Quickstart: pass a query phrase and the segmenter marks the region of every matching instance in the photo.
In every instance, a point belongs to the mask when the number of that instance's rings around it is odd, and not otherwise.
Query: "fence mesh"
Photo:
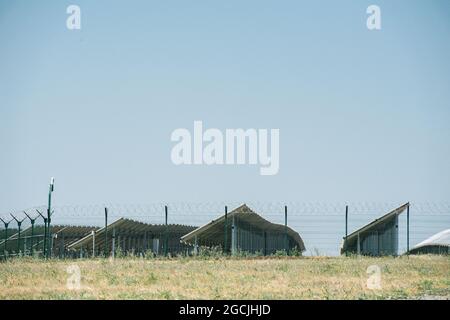
[[[378,202],[348,203],[250,202],[247,205],[255,212],[270,222],[284,225],[285,221],[285,206],[287,206],[287,225],[300,234],[306,248],[304,255],[318,255],[335,256],[340,254],[340,249],[345,233],[345,214],[346,204],[349,208],[347,229],[349,234],[403,204],[404,203],[382,203]],[[120,218],[126,218],[141,222],[152,224],[165,224],[165,206],[168,206],[168,223],[194,226],[199,227],[223,215],[226,205],[229,212],[243,203],[237,202],[211,202],[209,203],[163,203],[124,205],[116,204],[88,205],[74,205],[56,206],[52,208],[51,226],[82,226],[103,227],[105,223],[105,207],[108,208],[108,224]],[[43,234],[44,218],[47,214],[47,206],[39,206],[22,210],[18,210],[0,215],[0,256],[6,252],[5,240],[18,233],[20,224],[22,242],[13,244],[18,248],[9,248],[10,254],[31,254],[31,247],[35,246],[37,252],[41,252],[43,248]],[[450,203],[410,203],[410,225],[409,240],[410,248],[429,237],[445,229],[450,228]],[[407,245],[406,214],[400,214],[398,224],[398,247],[400,253],[405,252]],[[36,232],[32,237],[29,232],[33,219]]]

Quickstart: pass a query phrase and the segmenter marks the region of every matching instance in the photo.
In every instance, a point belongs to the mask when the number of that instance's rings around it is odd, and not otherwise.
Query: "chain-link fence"
[[[243,203],[215,202],[213,203],[164,203],[141,205],[118,205],[110,204],[77,206],[57,206],[52,208],[51,223],[48,229],[46,205],[0,215],[0,256],[4,258],[25,255],[43,256],[50,254],[55,257],[66,256],[66,250],[69,245],[106,227],[105,253],[108,245],[108,225],[122,218],[151,225],[180,225],[199,227],[223,217],[227,206],[229,213]],[[271,223],[288,227],[300,235],[306,249],[302,255],[316,255],[335,256],[340,254],[344,237],[376,220],[396,208],[400,207],[403,203],[336,203],[257,202],[245,204],[254,212]],[[450,203],[409,203],[409,214],[400,213],[396,222],[398,227],[397,243],[399,255],[404,253],[418,243],[435,234],[450,227]],[[146,234],[126,240],[125,248],[134,250],[139,246],[148,250],[155,246],[155,239],[160,239],[162,249],[157,249],[158,252],[164,252],[164,241],[179,242],[179,239],[164,240],[166,236],[162,230],[160,238],[148,238]],[[225,242],[233,237],[231,233],[225,236]],[[112,228],[109,228],[109,236],[112,237]],[[116,243],[116,249],[120,247],[120,243]],[[222,239],[223,235],[216,234]]]

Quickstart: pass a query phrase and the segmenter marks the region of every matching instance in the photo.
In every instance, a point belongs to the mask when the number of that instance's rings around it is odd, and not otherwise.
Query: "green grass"
[[[122,258],[118,259],[54,260],[45,261],[31,258],[15,259],[0,263],[0,299],[415,299],[425,297],[450,297],[450,257],[427,255],[423,256],[370,258],[366,257],[336,257],[332,258],[320,257],[238,257],[234,258],[212,257],[157,259]],[[372,265],[378,266],[381,271],[381,289],[367,289],[367,268]],[[67,279],[71,276],[67,271],[67,266],[77,265],[81,272],[81,289],[72,291],[67,285]]]

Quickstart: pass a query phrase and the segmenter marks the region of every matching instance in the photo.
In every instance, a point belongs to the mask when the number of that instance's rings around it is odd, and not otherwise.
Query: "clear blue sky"
[[[450,0],[419,1],[133,1],[23,1],[1,0],[0,8],[0,213],[45,203],[49,177],[56,177],[55,204],[126,203],[148,203],[164,201],[248,201],[269,200],[304,201],[449,201],[450,172]],[[170,133],[177,128],[192,128],[193,120],[202,120],[207,128],[280,128],[280,170],[277,176],[260,176],[258,166],[174,166],[170,159]],[[66,29],[66,6],[77,3],[82,9],[82,30],[73,32]],[[382,15],[382,31],[369,31],[366,27],[366,7],[371,4],[380,5]]]

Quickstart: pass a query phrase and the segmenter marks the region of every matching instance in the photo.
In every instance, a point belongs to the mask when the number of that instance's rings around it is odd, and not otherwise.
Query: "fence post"
[[[20,252],[21,234],[21,225],[25,218],[21,220],[18,220],[14,215],[10,214],[17,223],[18,227],[18,235],[17,252],[17,256],[18,256]]]
[[[20,243],[21,245],[21,227],[22,221],[17,221],[18,227],[18,250],[17,254],[19,254],[21,250]]]
[[[407,209],[407,254],[409,254],[409,248],[410,232],[410,206],[408,202]]]
[[[4,258],[6,259],[7,246],[8,232],[9,223],[12,221],[6,222],[1,218],[0,219],[4,224],[5,228],[4,245]]]
[[[49,246],[46,251],[46,258],[49,258],[51,255],[52,246],[51,229],[51,199],[52,193],[54,190],[54,179],[52,176],[51,181],[49,187],[48,199],[47,218],[47,238],[48,236],[47,245]]]
[[[6,259],[7,246],[8,236],[8,230],[9,222],[7,223],[5,223],[5,234],[4,249],[4,255]]]
[[[23,211],[23,212],[29,219],[31,223],[31,230],[30,247],[30,256],[33,256],[34,252],[33,246],[34,244],[34,227],[36,218],[32,219],[26,212],[27,211]]]
[[[223,253],[226,254],[228,250],[227,247],[227,240],[228,242],[227,235],[227,227],[228,213],[227,206],[225,206],[225,215],[224,232],[224,242]]]
[[[286,254],[288,254],[289,250],[288,241],[288,237],[287,220],[287,206],[284,207],[285,215],[285,240],[284,238]]]
[[[165,209],[165,238],[164,251],[164,255],[167,256],[168,252],[168,207],[166,204]]]
[[[105,257],[109,256],[108,255],[108,211],[107,207],[104,208],[105,212],[105,236],[104,253]]]
[[[44,222],[44,229],[43,246],[43,256],[46,257],[46,253],[47,233],[47,219],[40,211],[36,209],[36,212],[43,218]]]

